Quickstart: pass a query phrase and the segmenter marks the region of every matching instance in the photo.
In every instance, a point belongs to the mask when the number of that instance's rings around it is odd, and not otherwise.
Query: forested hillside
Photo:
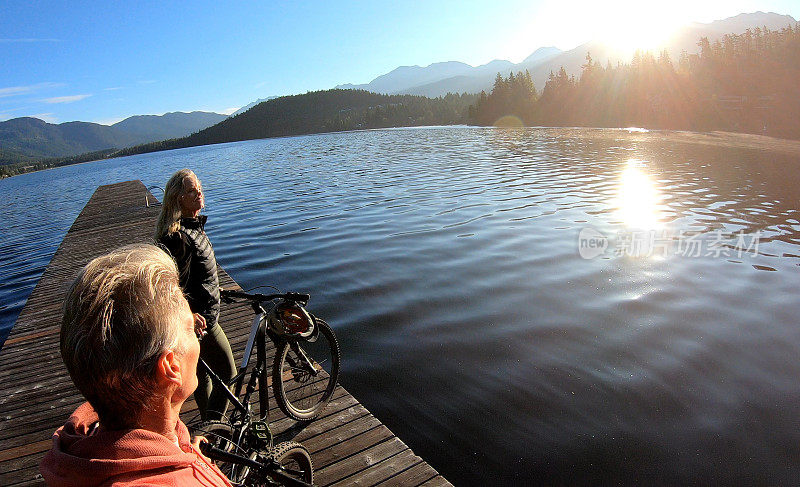
[[[410,126],[445,125],[468,123],[468,107],[476,102],[478,96],[450,94],[434,99],[409,95],[382,95],[359,90],[334,89],[278,98],[261,103],[245,112],[199,132],[188,137],[134,147],[120,151],[118,155],[125,155],[191,146],[273,137],[363,129]]]
[[[85,122],[70,122],[56,125],[45,122],[36,118],[24,117],[0,122],[0,165],[21,162],[37,161],[45,158],[66,157],[87,152],[136,144],[138,140],[133,136],[109,126]]]
[[[160,115],[149,115],[133,116],[110,126],[87,122],[70,122],[55,124],[31,117],[22,117],[0,122],[0,166],[18,163],[16,167],[29,167],[33,163],[50,163],[57,159],[70,161],[75,156],[90,152],[123,148],[148,142],[186,136],[224,120],[227,116],[215,113],[195,111],[190,113],[176,112]],[[6,172],[10,171],[14,168],[6,168]]]
[[[526,73],[497,78],[491,94],[482,93],[476,105],[470,108],[471,121],[483,125],[508,122],[511,115],[526,125],[616,127],[637,126],[651,128],[694,130],[722,130],[764,134],[787,138],[800,138],[800,29],[788,27],[779,31],[756,29],[740,35],[728,35],[711,44],[706,37],[699,40],[700,53],[691,55],[683,53],[675,63],[665,51],[656,57],[649,52],[636,54],[630,64],[600,65],[592,60],[590,52],[579,77],[568,76],[564,69],[551,74],[543,90],[538,93]]]

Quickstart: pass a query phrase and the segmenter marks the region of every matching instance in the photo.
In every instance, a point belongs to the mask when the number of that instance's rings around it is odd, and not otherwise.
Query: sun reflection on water
[[[617,215],[626,226],[630,228],[644,230],[654,230],[659,229],[663,226],[660,206],[663,198],[660,191],[645,170],[643,161],[630,158],[620,176],[618,193],[614,201]]]

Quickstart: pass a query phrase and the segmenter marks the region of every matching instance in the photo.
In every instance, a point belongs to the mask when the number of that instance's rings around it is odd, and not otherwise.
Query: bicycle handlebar
[[[237,291],[224,289],[220,289],[220,297],[227,300],[243,299],[251,302],[260,303],[277,299],[284,299],[301,303],[305,305],[310,299],[310,294],[290,292],[286,293],[271,294],[249,293],[242,291]]]
[[[200,442],[199,446],[202,453],[211,459],[247,466],[263,474],[265,474],[278,480],[285,485],[297,487],[313,487],[312,485],[303,481],[290,476],[280,470],[280,465],[272,459],[270,464],[265,464],[237,454],[231,453],[215,447],[209,443],[205,442]]]

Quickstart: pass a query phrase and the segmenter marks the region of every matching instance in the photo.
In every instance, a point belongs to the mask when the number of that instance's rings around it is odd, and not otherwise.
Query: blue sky
[[[656,2],[540,0],[452,1],[274,2],[172,1],[86,2],[14,1],[0,0],[0,120],[32,115],[54,123],[76,120],[111,123],[132,115],[199,110],[230,112],[258,98],[325,89],[344,83],[364,83],[401,65],[427,65],[434,62],[454,60],[477,66],[498,58],[519,62],[540,46],[554,45],[565,50],[648,21],[669,25],[694,21],[707,22],[744,12],[773,11],[800,19],[800,4],[797,0],[727,1],[672,1],[662,7],[651,5]]]

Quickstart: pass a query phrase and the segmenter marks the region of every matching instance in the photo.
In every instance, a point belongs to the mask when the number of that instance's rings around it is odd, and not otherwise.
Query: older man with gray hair
[[[199,485],[220,487],[231,485],[215,465],[200,453],[179,416],[181,406],[197,386],[198,341],[195,332],[203,323],[197,323],[179,286],[177,266],[168,254],[151,244],[125,247],[93,260],[83,269],[67,294],[61,331],[61,353],[71,379],[87,400],[53,436],[53,446],[41,463],[41,472],[49,486]]]

